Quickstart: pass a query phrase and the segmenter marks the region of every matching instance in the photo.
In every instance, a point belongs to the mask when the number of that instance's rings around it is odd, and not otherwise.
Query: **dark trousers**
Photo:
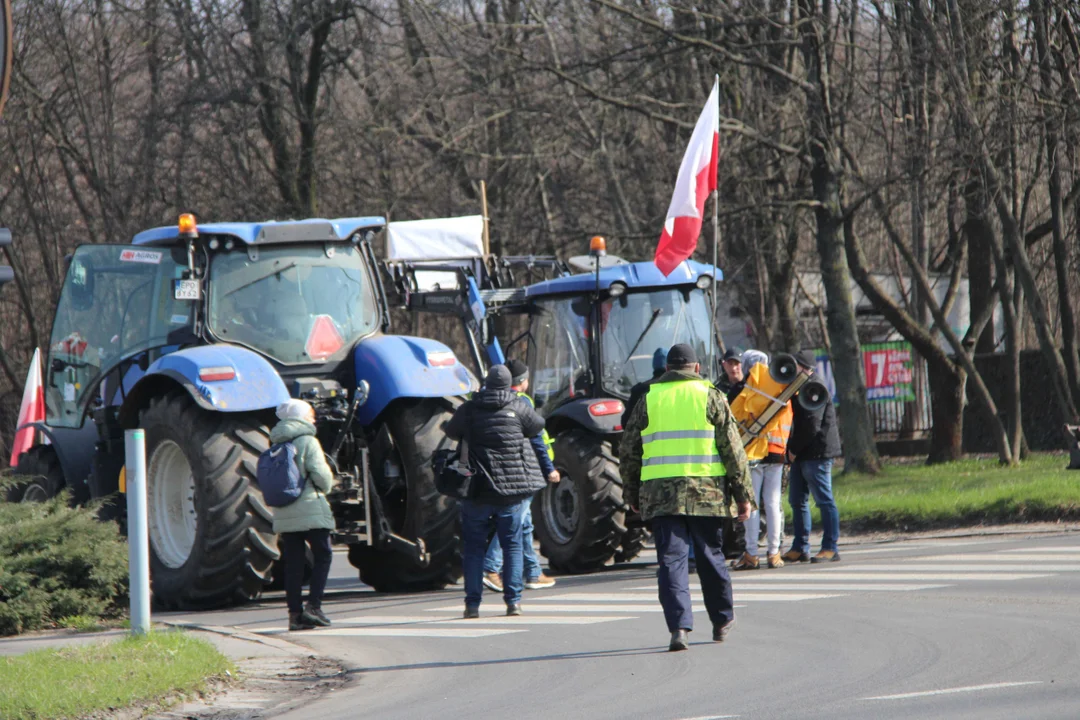
[[[659,563],[658,573],[659,597],[670,633],[680,629],[693,630],[693,625],[688,566],[690,547],[694,549],[697,570],[708,615],[714,625],[725,625],[734,619],[732,589],[722,545],[724,519],[716,517],[661,516],[652,518],[651,524]]]
[[[285,585],[289,614],[300,614],[303,609],[302,591],[306,562],[306,545],[310,545],[314,558],[314,562],[310,579],[308,601],[314,608],[320,608],[332,562],[332,550],[329,530],[317,529],[308,531],[283,533],[280,536],[280,546],[282,550],[285,575]]]

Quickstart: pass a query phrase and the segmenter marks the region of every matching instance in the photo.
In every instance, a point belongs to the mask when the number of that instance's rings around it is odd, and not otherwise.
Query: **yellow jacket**
[[[775,397],[783,390],[785,386],[773,380],[765,363],[760,363],[752,368],[744,388],[731,404],[732,413],[741,426],[746,427],[769,408],[773,402],[766,395]],[[770,452],[784,454],[790,436],[793,419],[793,409],[789,400],[783,410],[773,417],[758,437],[750,441],[745,448],[748,460],[763,460]]]

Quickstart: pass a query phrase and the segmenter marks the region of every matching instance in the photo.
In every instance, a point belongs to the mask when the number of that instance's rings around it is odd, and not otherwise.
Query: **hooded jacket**
[[[270,442],[276,444],[291,441],[296,449],[295,462],[305,480],[304,488],[299,498],[286,506],[273,508],[273,531],[277,533],[300,532],[319,529],[334,530],[336,526],[332,511],[325,495],[332,489],[333,476],[316,435],[315,427],[307,421],[298,419],[286,419],[277,423],[270,433]]]
[[[480,503],[507,505],[530,497],[545,486],[546,482],[529,439],[537,435],[544,427],[544,420],[527,401],[508,388],[483,389],[458,408],[446,427],[446,435],[453,440],[467,439],[471,466],[485,470],[476,475],[470,499]]]

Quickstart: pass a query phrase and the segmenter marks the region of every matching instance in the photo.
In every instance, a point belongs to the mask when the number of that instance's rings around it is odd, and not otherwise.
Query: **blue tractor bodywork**
[[[255,223],[210,223],[193,228],[161,227],[138,233],[132,245],[81,245],[71,258],[56,317],[45,375],[47,421],[38,428],[53,444],[34,448],[21,472],[36,474],[56,466],[47,494],[69,487],[78,501],[112,496],[118,490],[123,460],[123,430],[134,426],[146,429],[155,599],[165,606],[197,609],[253,599],[271,579],[271,564],[278,557],[271,514],[254,485],[255,459],[266,446],[276,407],[291,397],[307,400],[316,411],[316,432],[339,478],[329,498],[338,522],[335,538],[350,545],[350,559],[366,582],[384,591],[440,587],[458,572],[454,505],[434,492],[431,456],[445,441],[440,428],[476,381],[447,346],[432,340],[389,335],[389,309],[371,242],[386,221],[378,217]],[[123,516],[121,503],[106,503],[106,515]]]

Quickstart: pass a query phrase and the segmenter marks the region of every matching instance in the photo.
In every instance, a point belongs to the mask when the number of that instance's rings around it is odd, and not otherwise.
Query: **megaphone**
[[[785,386],[790,384],[795,378],[798,373],[799,365],[792,355],[784,353],[778,353],[773,356],[768,366],[768,370],[771,377],[775,382]]]
[[[817,380],[808,380],[800,389],[797,397],[797,401],[801,407],[809,412],[815,412],[823,408],[831,399],[828,389],[824,384]]]

